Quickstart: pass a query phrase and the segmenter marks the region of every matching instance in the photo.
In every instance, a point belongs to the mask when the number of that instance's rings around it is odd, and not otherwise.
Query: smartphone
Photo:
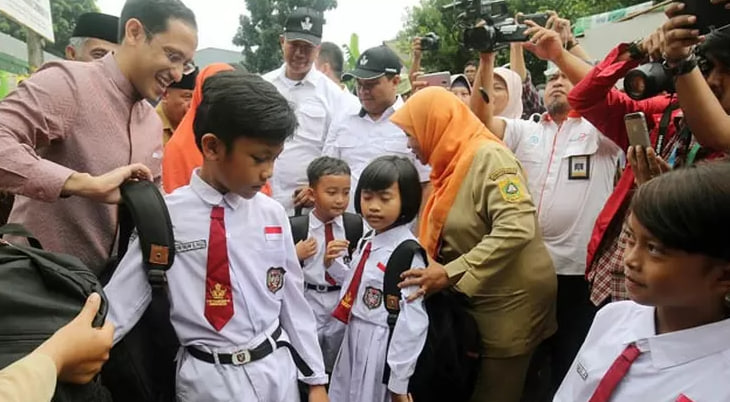
[[[637,112],[635,113],[626,114],[624,118],[625,125],[631,147],[639,145],[646,148],[651,147],[650,138],[645,116],[643,112]]]
[[[724,8],[724,4],[713,4],[708,0],[674,0],[686,4],[681,13],[687,15],[693,15],[697,17],[696,23],[688,28],[700,30],[700,34],[706,34],[714,29],[718,29],[730,24],[730,10]]]
[[[534,22],[540,26],[545,27],[546,24],[550,16],[546,13],[533,13],[535,14],[520,15],[517,22],[523,25],[525,20],[530,20]]]
[[[436,73],[432,73],[423,75],[418,78],[418,81],[423,81],[428,83],[428,86],[441,86],[449,90],[451,83],[451,76],[449,72],[438,72]]]

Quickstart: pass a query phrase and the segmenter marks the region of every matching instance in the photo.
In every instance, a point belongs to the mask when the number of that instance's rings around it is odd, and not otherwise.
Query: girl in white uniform
[[[409,401],[408,385],[419,355],[425,343],[428,325],[428,317],[421,297],[410,303],[404,302],[407,297],[417,292],[418,286],[401,289],[400,311],[388,348],[388,315],[383,298],[383,285],[385,268],[394,249],[405,240],[415,239],[407,224],[416,217],[420,206],[421,186],[417,171],[409,160],[393,156],[384,156],[373,161],[362,173],[355,195],[355,207],[373,230],[361,241],[351,263],[351,268],[344,283],[341,299],[333,315],[347,324],[344,340],[333,371],[329,393],[331,402],[366,402]],[[414,256],[410,268],[423,268],[426,262],[419,256]],[[386,362],[391,369],[388,384],[383,384],[383,374]]]
[[[629,239],[624,259],[627,290],[632,300],[610,304],[599,311],[585,341],[555,397],[555,401],[625,402],[634,401],[672,402],[711,401],[730,401],[730,343],[728,339],[730,332],[730,248],[727,241],[727,231],[730,226],[730,164],[726,162],[713,162],[707,164],[675,170],[655,178],[640,187],[634,197],[626,231]]]

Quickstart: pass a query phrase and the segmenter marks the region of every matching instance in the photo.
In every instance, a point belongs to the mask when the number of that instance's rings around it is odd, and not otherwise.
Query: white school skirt
[[[332,374],[329,391],[330,402],[389,402],[391,397],[386,385],[382,382],[386,355],[388,328],[370,323],[351,315],[350,323],[346,327],[343,343]]]

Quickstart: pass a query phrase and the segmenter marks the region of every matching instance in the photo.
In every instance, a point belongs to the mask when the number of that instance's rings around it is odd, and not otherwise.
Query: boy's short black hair
[[[414,220],[417,216],[420,208],[422,193],[422,189],[418,172],[412,162],[405,157],[392,156],[382,156],[372,161],[363,171],[359,179],[354,200],[356,212],[361,214],[360,198],[363,190],[372,191],[381,191],[387,189],[397,182],[399,187],[401,202],[401,214],[393,226],[406,224]]]
[[[345,161],[332,157],[324,156],[315,159],[308,165],[307,172],[308,181],[310,187],[314,187],[323,176],[332,175],[342,175],[351,176],[351,170]]]
[[[688,253],[705,255],[730,262],[730,247],[727,240],[727,229],[730,225],[730,163],[726,161],[717,161],[697,165],[693,167],[681,168],[658,176],[640,187],[633,198],[631,208],[632,215],[655,237],[666,247],[684,251]]]
[[[118,31],[119,43],[123,41],[125,34],[125,28],[126,24],[130,19],[134,18],[140,21],[145,28],[148,35],[154,35],[164,32],[168,29],[168,24],[169,20],[180,20],[194,28],[197,29],[196,19],[194,13],[179,0],[127,0],[122,10],[120,18]]]
[[[197,109],[193,127],[197,146],[202,151],[201,138],[209,132],[215,135],[226,145],[227,153],[231,151],[234,140],[241,137],[258,139],[270,144],[280,144],[293,134],[297,126],[297,121],[292,107],[273,85],[257,75],[235,70],[216,73],[204,81],[202,92],[202,101]]]

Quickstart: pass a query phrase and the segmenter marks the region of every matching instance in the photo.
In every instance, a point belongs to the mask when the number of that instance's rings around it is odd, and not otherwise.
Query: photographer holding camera
[[[513,42],[510,47],[510,61],[509,68],[520,76],[522,83],[522,97],[523,111],[522,118],[527,119],[536,114],[541,115],[547,111],[544,105],[539,93],[532,80],[531,74],[526,67],[523,44],[520,42]],[[584,60],[589,60],[589,56],[583,49],[573,36],[570,21],[559,17],[557,13],[553,11],[548,11],[544,13],[525,15],[520,12],[514,17],[518,22],[526,20],[530,20],[546,27],[559,33],[562,42],[567,50],[576,56]]]
[[[476,88],[482,87],[487,93],[487,103],[481,94],[472,95],[472,108],[490,130],[512,150],[527,171],[529,188],[537,207],[537,215],[544,240],[555,266],[558,281],[557,304],[558,331],[546,343],[542,350],[550,357],[552,367],[550,382],[551,393],[556,391],[584,340],[596,311],[589,298],[589,287],[584,277],[586,249],[595,220],[612,191],[617,167],[623,151],[586,120],[571,110],[567,97],[574,83],[580,81],[591,68],[587,63],[567,50],[558,31],[542,27],[527,19],[530,28],[525,33],[529,39],[523,46],[541,59],[549,60],[557,66],[546,71],[548,79],[544,100],[547,112],[541,115],[539,121],[498,118],[499,94],[494,85],[494,53],[482,52]],[[539,358],[534,363],[540,365]]]
[[[730,37],[727,28],[702,37],[698,29],[688,29],[688,25],[696,23],[696,16],[682,15],[683,3],[673,3],[666,10],[668,20],[661,28],[645,39],[628,44],[620,44],[574,88],[569,97],[571,106],[589,120],[623,149],[629,149],[628,158],[630,163],[596,221],[588,248],[587,277],[591,283],[591,300],[597,306],[612,301],[628,299],[625,286],[623,258],[627,244],[627,236],[623,230],[627,208],[636,183],[641,184],[668,169],[691,165],[697,161],[722,155],[718,150],[730,149],[729,135],[726,126],[730,109]],[[637,101],[613,87],[616,82],[642,63],[651,60],[663,59],[663,70],[675,84],[676,94],[664,94]],[[627,114],[646,115],[646,129],[651,130],[648,141],[652,147],[630,146],[637,145],[636,141],[630,141],[624,121]],[[634,86],[630,81],[627,89],[657,89],[649,85]]]

